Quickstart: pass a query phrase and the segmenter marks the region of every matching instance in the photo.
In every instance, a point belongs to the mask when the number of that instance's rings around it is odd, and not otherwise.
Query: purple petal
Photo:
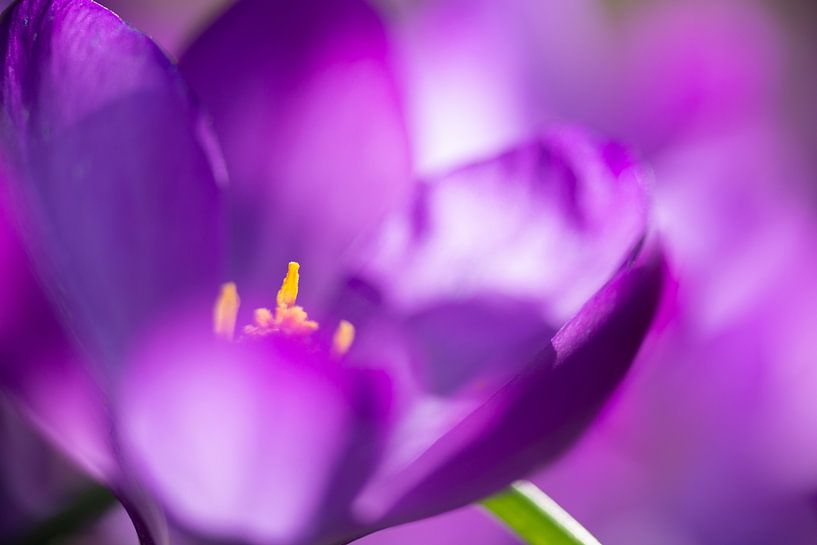
[[[473,165],[421,186],[416,200],[404,211],[391,217],[377,236],[357,249],[353,278],[344,289],[334,311],[337,316],[353,321],[360,332],[353,348],[355,359],[391,362],[390,374],[401,377],[401,391],[416,389],[415,395],[451,398],[479,403],[492,391],[491,385],[501,385],[545,348],[554,333],[610,278],[645,232],[647,201],[641,172],[619,145],[599,144],[577,131],[560,130],[491,160]],[[446,419],[436,418],[433,423],[444,431]],[[398,353],[378,354],[386,345]],[[435,413],[443,409],[434,401]]]
[[[652,152],[674,142],[679,136],[726,128],[757,114],[773,95],[774,83],[781,79],[781,65],[786,55],[782,50],[783,40],[775,22],[776,16],[761,2],[721,2],[648,3],[633,12],[622,29],[620,43],[624,45],[625,75],[618,75],[623,87],[625,103],[616,105],[608,101],[598,103],[628,112],[621,120],[617,132],[640,144],[641,148]]]
[[[0,298],[4,301],[0,308],[0,387],[21,412],[26,414],[49,439],[63,450],[75,462],[97,478],[111,480],[116,473],[114,460],[109,447],[109,430],[101,394],[88,371],[78,357],[41,288],[34,277],[19,240],[5,213],[5,196],[0,192]]]
[[[519,545],[519,540],[510,532],[477,506],[471,506],[450,513],[374,533],[355,542],[355,545],[450,545],[454,543],[466,543],[470,545]]]
[[[358,514],[370,524],[391,525],[428,516],[472,502],[489,494],[561,454],[587,426],[627,371],[651,323],[662,297],[666,266],[660,253],[652,247],[634,264],[625,267],[583,307],[581,311],[553,338],[552,345],[501,389],[460,421],[457,426],[401,470],[391,474],[379,474],[357,500]]]
[[[110,426],[102,394],[88,372],[66,348],[64,343],[62,347],[46,346],[22,355],[18,352],[13,359],[5,360],[0,372],[0,383],[10,398],[37,426],[52,443],[58,447],[91,476],[112,484],[118,477],[118,469],[110,444]]]
[[[379,446],[377,436],[384,409],[373,410],[370,386],[378,385],[319,351],[284,343],[246,342],[232,345],[217,343],[170,327],[131,364],[120,400],[119,429],[130,461],[176,519],[185,526],[208,535],[262,542],[295,543],[336,531],[333,526],[372,467]]]
[[[525,395],[507,384],[531,383],[543,391],[565,374],[528,377],[531,367],[551,370],[555,354],[551,345],[554,332],[579,311],[594,314],[585,304],[632,256],[645,233],[647,201],[642,173],[627,152],[616,144],[599,142],[577,131],[561,130],[499,157],[467,168],[425,185],[410,210],[391,219],[373,243],[361,246],[355,279],[349,282],[335,311],[355,323],[360,334],[349,356],[362,365],[388,363],[388,371],[398,385],[396,403],[399,419],[390,437],[378,475],[358,502],[358,514],[365,520],[392,520],[388,510],[429,514],[442,505],[453,506],[479,497],[465,485],[458,488],[448,481],[429,495],[428,508],[398,502],[424,504],[422,498],[399,499],[414,487],[436,486],[434,478],[420,486],[441,459],[425,452],[444,445],[467,452],[467,442],[479,443],[479,433],[499,434],[497,420]],[[622,347],[621,357],[593,362],[601,368],[586,376],[601,389],[575,407],[564,406],[549,426],[566,425],[601,400],[620,379],[631,358]],[[638,300],[645,299],[647,321],[616,342],[637,348],[653,310],[652,278],[649,274]],[[558,452],[574,436],[546,429],[542,436],[547,448]],[[483,493],[510,480],[508,474],[468,481]],[[499,454],[510,456],[521,440],[496,447]],[[450,439],[452,430],[467,429],[468,438]],[[605,312],[628,312],[623,294],[620,308],[604,308]],[[507,431],[529,424],[529,417]],[[475,475],[489,469],[472,467]]]
[[[410,117],[411,143],[417,169],[421,172],[437,172],[509,146],[530,134],[530,128],[541,119],[532,116],[529,104],[532,77],[525,72],[529,47],[518,27],[509,32],[509,18],[516,12],[507,3],[490,0],[448,0],[432,2],[404,2],[394,33],[406,104]],[[572,8],[576,2],[571,2],[570,6],[558,5],[559,12]],[[565,48],[564,55],[572,52],[574,48]]]
[[[75,468],[40,437],[28,422],[11,405],[6,398],[0,396],[0,443],[2,450],[0,461],[0,534],[6,541],[37,522],[46,513],[53,512],[63,506],[66,500],[79,492],[88,482],[78,477]]]
[[[160,311],[196,295],[199,287],[206,287],[207,305],[218,281],[218,194],[208,156],[204,128],[173,65],[146,37],[126,26],[113,14],[89,0],[25,0],[17,3],[5,14],[0,29],[3,70],[1,128],[3,151],[10,161],[15,204],[29,249],[45,282],[64,306],[66,319],[84,343],[111,363],[120,359],[129,342]]]
[[[644,173],[620,146],[589,137],[578,130],[558,129],[489,161],[481,162],[425,184],[408,210],[393,216],[374,242],[359,249],[359,275],[379,290],[389,305],[405,313],[418,312],[443,300],[461,300],[490,295],[534,301],[542,318],[558,328],[578,310],[590,296],[606,282],[645,234],[648,204]]]
[[[381,23],[373,10],[358,0],[310,0],[296,3],[279,0],[244,0],[237,3],[194,43],[181,62],[183,72],[214,118],[214,124],[224,150],[231,181],[233,274],[250,302],[253,292],[274,290],[287,262],[295,259],[303,265],[303,297],[309,309],[326,288],[347,245],[405,195],[409,186],[407,143]],[[262,299],[249,306],[260,306]]]
[[[177,56],[200,29],[220,11],[232,4],[234,0],[174,0],[170,2],[163,0],[140,0],[136,2],[129,0],[102,0],[100,3],[120,15],[123,19],[149,36],[173,56]]]

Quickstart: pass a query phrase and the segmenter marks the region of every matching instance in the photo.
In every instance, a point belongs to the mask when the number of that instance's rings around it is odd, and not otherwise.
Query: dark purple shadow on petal
[[[299,3],[283,0],[241,0],[218,19],[190,48],[181,61],[182,71],[213,117],[214,125],[223,147],[231,180],[231,274],[241,287],[248,305],[255,307],[269,303],[255,295],[273,293],[290,259],[302,264],[302,295],[306,308],[315,308],[328,288],[347,246],[366,229],[376,224],[394,204],[402,200],[410,187],[408,147],[398,96],[388,60],[388,44],[382,24],[374,10],[360,0],[319,0]]]
[[[218,192],[202,135],[203,125],[175,68],[154,44],[105,9],[89,1],[19,1],[6,14],[0,26],[0,57],[2,61],[2,145],[13,167],[12,183],[18,220],[38,271],[61,305],[65,320],[83,344],[109,368],[118,364],[131,341],[162,311],[192,299],[209,306],[219,278],[220,245]]]
[[[660,252],[653,247],[635,264],[624,268],[582,308],[579,314],[554,337],[551,349],[439,441],[401,474],[373,484],[378,501],[392,501],[392,508],[380,518],[380,524],[387,526],[428,516],[472,502],[491,493],[555,458],[571,445],[588,425],[625,374],[648,329],[662,297],[666,265]]]
[[[335,476],[327,487],[327,494],[305,542],[313,545],[345,543],[348,535],[356,533],[357,525],[352,516],[349,507],[377,466],[382,455],[393,410],[392,406],[393,384],[384,372],[362,370],[354,373],[355,391],[353,395],[354,425],[350,426],[347,436],[345,454],[339,458],[335,468]]]
[[[537,354],[547,345],[556,330],[543,320],[536,306],[532,302],[488,295],[468,300],[442,301],[408,318],[405,324],[417,352],[415,372],[423,390],[433,395],[452,397],[468,388],[504,383],[526,362],[508,361],[515,354]]]
[[[351,277],[338,292],[334,304],[320,312],[320,322],[331,324],[343,319],[355,324],[356,336],[349,355],[353,365],[383,369],[400,384],[397,388],[402,394],[440,396],[451,398],[472,396],[480,390],[490,391],[490,385],[502,384],[533,355],[548,345],[556,329],[542,318],[537,302],[488,293],[465,299],[441,299],[415,313],[403,316],[393,314],[376,287],[360,278]]]

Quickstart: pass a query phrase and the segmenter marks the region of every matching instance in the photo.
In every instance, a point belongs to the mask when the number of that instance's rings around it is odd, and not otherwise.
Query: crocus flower
[[[412,120],[422,163],[432,168],[493,144],[494,109],[519,114],[502,116],[501,134],[523,134],[542,117],[578,119],[595,129],[615,133],[644,149],[656,173],[655,197],[665,242],[678,272],[679,295],[667,324],[645,350],[615,402],[569,455],[534,479],[606,544],[696,543],[749,544],[815,542],[817,523],[810,505],[815,479],[814,327],[817,306],[814,249],[816,230],[813,203],[813,137],[796,133],[787,114],[806,120],[813,109],[793,101],[792,82],[808,80],[814,51],[804,59],[783,36],[778,20],[765,3],[748,1],[646,2],[611,8],[611,3],[591,0],[563,4],[532,0],[414,4],[399,23],[408,88],[417,91]],[[449,543],[458,535],[458,525],[478,523],[468,511],[371,536],[365,543]],[[492,96],[495,102],[486,115],[471,102],[451,99],[470,93]],[[477,530],[469,543],[502,544],[502,538]],[[451,112],[444,128],[434,124],[433,111]],[[473,140],[444,138],[464,130]],[[434,80],[437,73],[453,74],[449,80]]]
[[[412,182],[400,101],[388,62],[388,45],[375,12],[355,1],[297,3],[242,0],[215,23],[175,67],[151,41],[90,0],[21,0],[5,12],[0,29],[2,150],[9,167],[10,194],[27,251],[76,346],[58,362],[83,378],[84,435],[60,445],[119,493],[146,542],[164,540],[163,512],[183,531],[216,539],[288,544],[338,544],[380,528],[436,514],[478,500],[563,453],[585,429],[629,367],[661,301],[665,265],[648,225],[647,176],[626,148],[573,127],[545,130],[522,145],[431,180]],[[212,128],[191,96],[186,81],[213,117]],[[61,438],[60,410],[45,425]],[[52,375],[29,363],[20,373]]]

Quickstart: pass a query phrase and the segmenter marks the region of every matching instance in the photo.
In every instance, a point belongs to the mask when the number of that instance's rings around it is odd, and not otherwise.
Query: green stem
[[[78,495],[63,508],[49,516],[33,527],[12,538],[7,544],[11,545],[30,545],[57,544],[89,526],[107,512],[116,503],[116,499],[110,491],[103,487],[96,486],[86,490]]]
[[[522,541],[531,545],[601,545],[599,541],[594,537],[566,512],[532,483],[525,481],[519,481],[503,491],[482,501],[481,504],[515,533]]]

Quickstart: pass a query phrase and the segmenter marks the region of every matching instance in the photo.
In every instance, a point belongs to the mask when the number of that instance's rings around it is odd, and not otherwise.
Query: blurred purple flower
[[[817,291],[814,243],[817,233],[812,200],[805,191],[814,188],[813,136],[797,133],[797,126],[810,116],[811,102],[793,102],[792,82],[807,80],[815,53],[794,51],[794,37],[783,35],[778,16],[761,2],[722,0],[617,3],[586,0],[564,4],[531,0],[420,3],[400,14],[398,28],[406,86],[413,99],[411,121],[417,163],[428,171],[502,147],[496,135],[525,135],[544,120],[573,119],[644,149],[655,170],[656,213],[679,278],[678,301],[668,324],[646,347],[616,401],[570,455],[541,474],[536,481],[605,543],[717,543],[721,544],[814,543],[817,524],[808,499],[817,484],[814,391],[817,378],[813,364]],[[405,536],[413,542],[446,543],[459,531],[453,516],[369,537],[365,543],[396,543]],[[492,99],[489,115],[482,115],[479,101],[456,101],[475,92]],[[435,125],[434,111],[447,111],[446,127]],[[493,535],[472,543],[503,543]],[[470,139],[445,138],[465,130]],[[494,111],[506,112],[497,126]]]
[[[11,385],[39,380],[75,397],[51,396],[40,417],[59,445],[117,490],[142,526],[148,525],[158,541],[163,534],[154,501],[193,534],[261,542],[329,544],[471,503],[554,459],[584,430],[627,370],[658,308],[664,281],[664,261],[648,229],[644,173],[623,147],[575,129],[552,129],[503,154],[422,182],[411,182],[407,139],[383,29],[374,12],[355,1],[276,2],[242,0],[191,46],[178,69],[145,37],[90,0],[25,0],[12,5],[0,24],[2,150],[9,165],[10,200],[28,252],[76,346],[62,345],[42,363],[21,356],[9,370]],[[211,303],[223,278],[236,279],[244,307],[264,309],[288,260],[302,263],[304,274],[296,307],[297,281],[282,288],[276,316],[258,310],[242,342],[230,343],[211,334]],[[231,338],[239,305],[232,286],[226,284],[216,314],[216,333]],[[193,102],[185,80],[212,115],[212,129]],[[346,319],[355,326],[337,338],[330,333]],[[34,342],[21,337],[10,344],[25,350]],[[64,418],[79,406],[79,418]]]

